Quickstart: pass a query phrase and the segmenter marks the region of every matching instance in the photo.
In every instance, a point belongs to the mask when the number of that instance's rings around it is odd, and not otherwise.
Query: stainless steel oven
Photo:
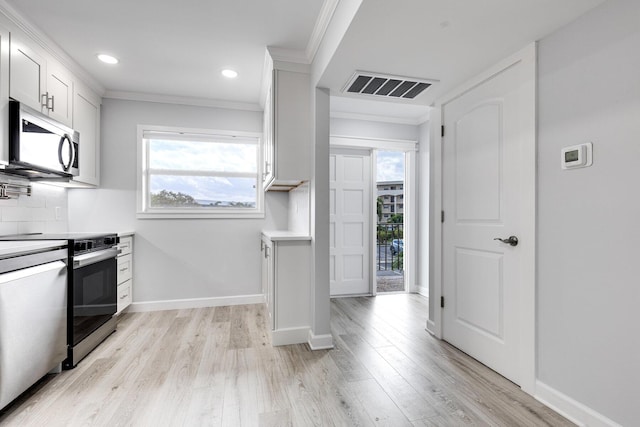
[[[119,242],[117,234],[95,233],[42,234],[36,233],[22,235],[0,236],[0,241],[67,240],[67,246],[67,323],[66,339],[67,347],[67,358],[63,363],[64,370],[72,368],[116,329],[117,293],[117,256],[120,250],[116,247]]]
[[[117,264],[116,257],[118,253],[117,244],[118,240],[116,235],[104,235],[87,238],[69,240],[70,253],[69,272],[70,277],[68,291],[68,357],[62,366],[66,369],[72,368],[110,334],[115,331],[116,325],[115,315],[117,308]]]

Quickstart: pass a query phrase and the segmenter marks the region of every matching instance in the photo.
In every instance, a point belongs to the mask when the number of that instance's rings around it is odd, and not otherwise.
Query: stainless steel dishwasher
[[[42,241],[38,242],[3,242],[0,246],[0,409],[3,408],[47,373],[59,367],[67,355],[66,335],[67,319],[67,271],[66,262],[68,253],[66,241]]]

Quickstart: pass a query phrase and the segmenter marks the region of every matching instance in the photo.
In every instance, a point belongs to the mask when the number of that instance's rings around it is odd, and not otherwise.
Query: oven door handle
[[[76,256],[73,259],[73,269],[81,268],[110,258],[115,258],[121,251],[120,249],[113,248],[105,250]]]

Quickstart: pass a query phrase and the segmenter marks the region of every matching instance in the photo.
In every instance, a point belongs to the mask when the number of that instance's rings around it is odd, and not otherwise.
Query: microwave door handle
[[[64,171],[68,171],[73,163],[73,145],[68,135],[63,135],[60,140],[58,150],[58,156],[59,162],[63,167]],[[66,139],[69,145],[69,163],[65,165],[62,156],[63,145]]]
[[[65,138],[64,136],[60,138],[58,150],[58,158],[60,165],[62,165],[64,169],[64,164],[62,157],[62,153],[63,145]]]

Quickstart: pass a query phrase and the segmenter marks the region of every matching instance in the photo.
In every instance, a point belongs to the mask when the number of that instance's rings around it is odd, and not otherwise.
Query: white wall
[[[313,159],[313,178],[311,182],[310,191],[311,202],[310,207],[311,217],[312,253],[313,258],[311,276],[312,289],[310,301],[310,306],[312,322],[312,335],[324,340],[324,347],[332,347],[330,320],[330,291],[329,228],[329,159],[330,121],[329,117],[330,105],[329,90],[316,88],[312,92],[312,106],[314,149],[312,153]]]
[[[331,130],[331,136],[344,136],[366,138],[394,140],[402,140],[419,141],[419,136],[418,126],[414,125],[401,124],[360,120],[337,118],[333,117],[330,122]]]
[[[8,235],[28,233],[63,233],[68,230],[67,213],[67,191],[63,188],[33,182],[31,196],[23,195],[0,201],[0,235]],[[28,181],[11,177],[0,175],[0,182],[16,182],[28,185]]]
[[[309,235],[311,234],[310,223],[310,187],[309,183],[305,183],[288,192],[288,230],[295,232]]]
[[[102,107],[102,125],[101,184],[99,189],[69,189],[69,226],[72,231],[135,231],[134,256],[134,286],[133,299],[135,303],[156,301],[250,295],[260,294],[260,233],[262,229],[287,229],[287,194],[268,193],[265,199],[266,219],[208,219],[188,220],[136,219],[137,124],[143,124],[262,132],[262,112],[256,112],[144,102],[104,99]]]
[[[636,0],[610,0],[539,43],[539,127],[538,150],[539,173],[538,306],[538,378],[544,384],[621,425],[637,425],[640,419],[640,339],[637,316],[640,300],[639,260],[640,218],[640,54],[640,3]],[[560,167],[561,147],[593,141],[593,167],[564,171]]]

